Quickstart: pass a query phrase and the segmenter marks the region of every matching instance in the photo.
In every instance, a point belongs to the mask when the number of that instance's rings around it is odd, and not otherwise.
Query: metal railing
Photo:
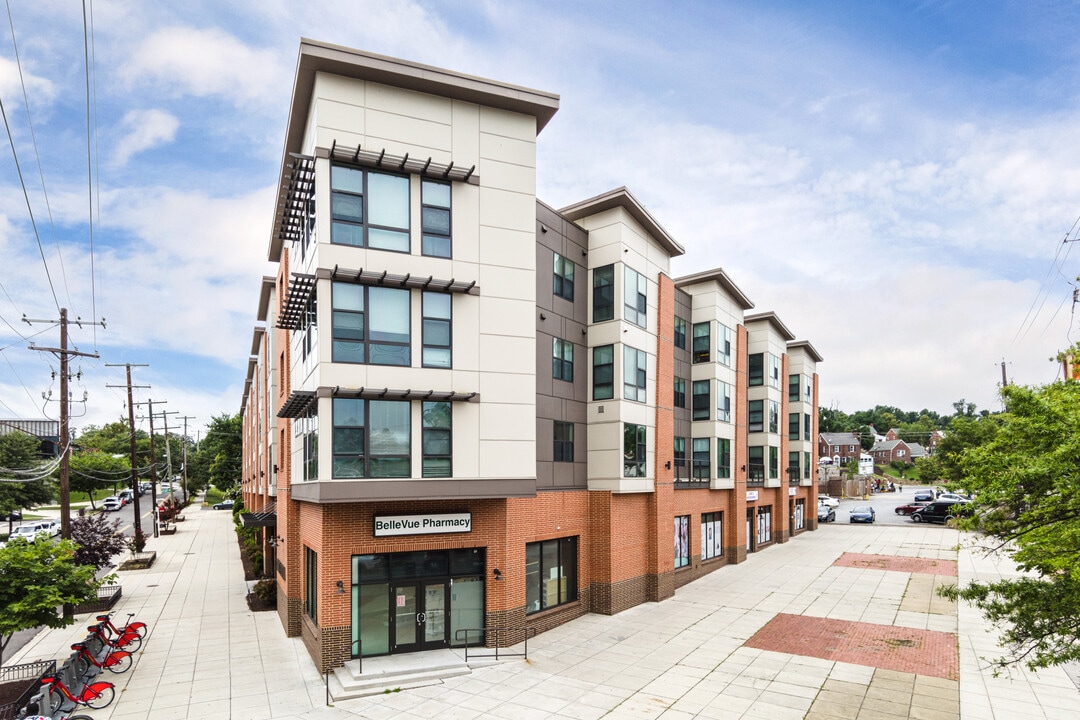
[[[681,484],[709,484],[711,480],[710,471],[711,470],[709,461],[695,460],[690,460],[683,458],[676,458],[673,463],[675,479],[675,482]]]
[[[350,644],[350,655],[354,654],[359,663],[358,672],[362,675],[362,638],[359,638]],[[330,706],[333,700],[329,688],[329,680],[330,668],[328,667],[324,672],[325,700],[326,705]]]
[[[18,716],[21,709],[28,704],[33,696],[40,692],[40,678],[56,674],[56,660],[43,660],[29,663],[7,666],[0,668],[0,685],[25,680],[28,688],[16,699],[12,702],[0,705],[0,719],[7,720]]]
[[[523,627],[459,629],[455,634],[455,639],[464,642],[466,663],[470,660],[470,646],[474,645],[486,647],[490,639],[494,647],[494,653],[477,654],[474,650],[471,657],[476,658],[493,658],[497,661],[501,657],[524,657],[527,661],[528,655],[528,639],[535,636],[539,630],[534,626],[521,626]],[[507,635],[511,635],[509,639],[511,644],[524,643],[523,650],[519,652],[505,650],[499,651]],[[521,636],[522,640],[514,642],[515,633]],[[470,643],[470,638],[475,633],[476,639],[475,643]]]

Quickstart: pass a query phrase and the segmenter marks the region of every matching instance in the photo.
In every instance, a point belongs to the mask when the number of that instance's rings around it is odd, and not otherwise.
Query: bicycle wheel
[[[44,696],[41,704],[48,708],[49,712],[47,714],[51,716],[56,716],[64,703],[64,697],[60,691],[53,691],[51,687],[44,690]]]
[[[86,715],[71,715],[65,720],[95,720],[91,717]]]
[[[114,700],[115,692],[113,684],[105,682],[99,682],[87,686],[80,695],[80,702],[88,707],[95,709],[100,709],[108,706]]]
[[[126,627],[125,632],[129,631],[137,634],[141,638],[145,638],[147,631],[147,624],[140,622],[133,622]]]
[[[125,651],[131,652],[136,651],[141,647],[142,639],[139,635],[134,632],[126,632],[115,641],[115,646]]]
[[[119,674],[127,671],[131,667],[132,663],[131,653],[124,651],[118,651],[109,655],[104,662],[105,668],[111,672]]]

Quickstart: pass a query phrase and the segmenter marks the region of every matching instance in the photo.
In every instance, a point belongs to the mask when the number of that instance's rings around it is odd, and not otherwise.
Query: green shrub
[[[277,591],[276,581],[273,579],[264,579],[257,582],[253,587],[253,593],[262,601],[268,604],[272,604],[276,603]]]

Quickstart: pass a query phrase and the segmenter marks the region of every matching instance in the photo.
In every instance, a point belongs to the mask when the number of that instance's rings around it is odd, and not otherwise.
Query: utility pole
[[[195,416],[181,416],[179,419],[183,420],[184,424],[182,469],[182,477],[183,499],[186,504],[188,497],[187,470],[187,448],[189,440],[187,434],[187,421],[190,419],[195,419]]]
[[[1002,384],[1003,388],[1007,386],[1008,382],[1006,372],[1006,364],[1004,360],[1001,362]]]
[[[149,398],[146,402],[134,404],[139,405],[149,405],[150,440],[150,456],[149,461],[150,469],[151,491],[154,510],[154,538],[159,537],[159,525],[157,511],[157,481],[155,469],[156,464],[154,451],[153,412],[153,405],[155,401]],[[168,401],[158,401],[159,404],[163,404]]]
[[[178,414],[178,411],[162,412],[164,424],[166,451],[166,472],[169,482],[169,497],[173,497],[173,478],[171,460],[171,446],[169,442],[169,434],[167,418],[167,414]]]
[[[141,524],[140,493],[138,487],[137,464],[137,447],[134,420],[134,412],[132,390],[131,367],[136,366],[147,367],[147,364],[111,364],[105,363],[106,367],[126,366],[126,372],[127,403],[128,407],[130,440],[131,488],[133,495],[134,525],[134,533],[137,538],[142,533]],[[106,387],[115,388],[124,387],[115,385],[107,385]],[[136,387],[143,388],[149,388],[148,384]]]
[[[60,477],[61,537],[70,540],[71,533],[70,510],[70,450],[68,376],[69,355],[96,358],[101,357],[96,353],[87,353],[68,349],[68,320],[66,308],[60,308],[60,321],[22,318],[29,325],[35,322],[46,323],[60,322],[60,348],[55,348],[30,346],[29,350],[51,352],[58,356],[60,364],[60,443],[62,450],[59,469]],[[100,323],[94,322],[85,324],[105,326],[104,318]],[[76,319],[75,323],[82,327],[82,319]],[[69,616],[67,606],[65,606],[65,617]]]

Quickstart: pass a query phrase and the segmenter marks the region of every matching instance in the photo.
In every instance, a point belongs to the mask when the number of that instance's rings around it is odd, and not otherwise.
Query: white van
[[[122,501],[117,496],[110,496],[112,497],[105,498],[102,503],[102,509],[105,511],[119,511],[123,505]]]
[[[30,541],[32,541],[39,537],[53,537],[53,532],[52,521],[36,521],[26,523],[14,529],[10,537],[12,539],[20,537]]]

